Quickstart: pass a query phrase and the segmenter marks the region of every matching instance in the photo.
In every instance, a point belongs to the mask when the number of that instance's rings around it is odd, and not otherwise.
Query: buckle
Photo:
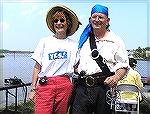
[[[95,78],[91,76],[87,76],[85,79],[85,81],[86,85],[90,87],[94,86],[95,82]]]
[[[96,59],[99,57],[99,53],[97,49],[93,49],[91,52],[91,58],[95,60]]]

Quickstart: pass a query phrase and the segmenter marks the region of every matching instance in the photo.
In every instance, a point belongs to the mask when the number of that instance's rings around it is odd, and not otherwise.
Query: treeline
[[[150,60],[150,47],[142,48],[140,46],[136,49],[130,50],[126,50],[131,53],[132,53],[132,56],[137,59],[148,60]],[[14,53],[22,54],[25,53],[33,53],[33,51],[14,51],[10,50],[0,49],[0,53],[11,53],[9,54]]]
[[[21,53],[19,54],[24,53],[33,53],[33,51],[16,51],[8,50],[0,49],[0,53],[19,53],[17,54]]]
[[[129,50],[132,51],[132,54],[134,58],[146,60],[150,60],[150,47],[142,48],[139,46],[137,49]]]

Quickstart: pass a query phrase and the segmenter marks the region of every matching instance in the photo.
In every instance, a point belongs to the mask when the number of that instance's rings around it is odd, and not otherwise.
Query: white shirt
[[[98,49],[100,55],[104,58],[107,65],[111,72],[115,72],[116,70],[120,68],[127,67],[129,66],[128,62],[127,49],[126,51],[125,46],[121,38],[115,34],[111,31],[110,31],[106,37],[98,41],[96,40],[97,49]],[[85,43],[84,43],[82,48],[80,50],[80,63],[78,69],[79,72],[83,70],[87,72],[85,73],[89,75],[92,74],[93,74],[97,72],[102,72],[100,68],[96,62],[96,61],[91,58],[91,51],[89,41],[89,37]]]
[[[49,37],[42,38],[36,48],[32,56],[32,58],[42,66],[41,72],[39,73],[39,77],[47,76],[48,77],[61,75],[68,74],[72,73],[74,71],[73,67],[76,63],[76,58],[78,50],[77,44],[78,43],[68,38],[64,39],[56,39],[58,38],[47,36]]]

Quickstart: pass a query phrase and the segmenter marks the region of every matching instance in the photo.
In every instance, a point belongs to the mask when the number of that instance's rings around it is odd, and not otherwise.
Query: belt
[[[94,87],[104,85],[104,80],[106,79],[106,75],[105,77],[100,71],[99,73],[91,74],[93,75],[88,75],[80,76],[78,79],[78,84],[86,87]]]

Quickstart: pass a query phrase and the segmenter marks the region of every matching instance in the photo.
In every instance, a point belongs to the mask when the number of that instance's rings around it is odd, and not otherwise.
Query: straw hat
[[[78,19],[78,18],[74,12],[70,9],[67,7],[63,5],[57,5],[53,7],[48,10],[46,18],[46,22],[49,29],[50,29],[54,34],[55,32],[53,25],[53,21],[52,17],[55,12],[59,10],[65,11],[68,15],[70,19],[72,22],[72,26],[70,32],[69,31],[68,36],[70,36],[74,34],[77,30],[79,26],[79,24],[81,24]]]

